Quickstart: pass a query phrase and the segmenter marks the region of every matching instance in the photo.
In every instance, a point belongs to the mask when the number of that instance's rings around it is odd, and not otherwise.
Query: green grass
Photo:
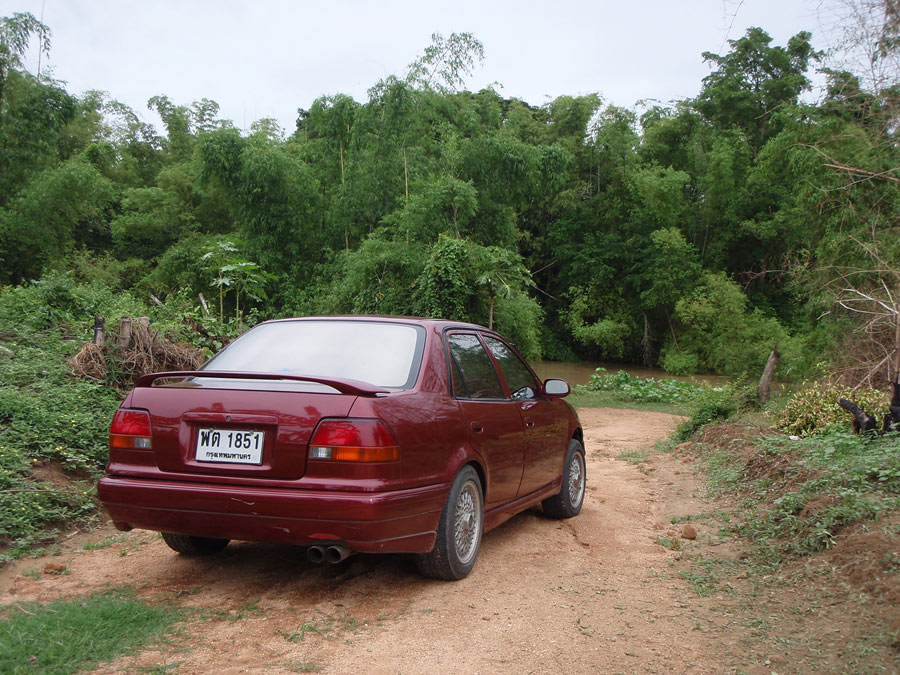
[[[627,399],[617,392],[587,390],[586,385],[575,385],[566,400],[575,408],[598,408],[633,409],[682,415],[687,414],[688,409],[686,405],[678,403],[638,401]]]
[[[43,605],[36,603],[17,603],[4,608],[0,620],[0,672],[12,674],[21,673],[70,673],[96,667],[99,663],[136,650],[162,639],[182,618],[181,612],[169,605],[146,605],[123,590],[92,595],[81,599],[58,601]]]
[[[128,295],[99,284],[78,284],[65,274],[50,273],[37,283],[0,289],[0,343],[10,355],[0,358],[0,563],[32,553],[67,527],[88,527],[96,521],[97,505],[93,498],[94,480],[106,463],[108,424],[123,395],[118,389],[105,383],[72,377],[66,361],[91,339],[94,315],[103,315],[111,327],[123,315],[153,315],[152,311]],[[81,479],[63,487],[40,479],[39,467],[51,465]]]
[[[734,524],[734,532],[751,543],[759,560],[778,566],[786,558],[808,555],[831,547],[835,536],[842,528],[855,523],[877,520],[883,515],[900,509],[900,434],[867,437],[841,432],[832,432],[792,442],[785,437],[761,438],[750,450],[734,451],[729,446],[705,449],[702,456],[711,496],[726,494],[739,498],[741,507],[741,522]]]

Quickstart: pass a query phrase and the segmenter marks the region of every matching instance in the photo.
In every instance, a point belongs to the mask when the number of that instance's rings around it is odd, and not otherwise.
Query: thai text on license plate
[[[262,452],[264,444],[264,432],[228,429],[200,428],[198,432],[196,452],[196,460],[203,462],[219,462],[261,465],[262,461]]]

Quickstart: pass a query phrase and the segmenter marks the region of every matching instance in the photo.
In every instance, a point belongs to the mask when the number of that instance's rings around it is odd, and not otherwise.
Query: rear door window
[[[476,335],[465,333],[454,333],[447,338],[451,363],[451,371],[455,396],[461,398],[484,399],[505,399],[498,376],[490,358]]]

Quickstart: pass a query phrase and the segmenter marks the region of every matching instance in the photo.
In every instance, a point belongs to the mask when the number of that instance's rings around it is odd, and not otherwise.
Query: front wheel
[[[192,556],[205,555],[211,555],[219,552],[225,548],[230,541],[227,539],[223,539],[194,536],[163,532],[162,537],[166,544],[173,550],[184,555]]]
[[[430,553],[416,555],[416,561],[420,572],[427,577],[446,580],[457,580],[466,577],[473,567],[480,547],[483,528],[483,496],[481,480],[472,466],[466,466],[458,473],[453,482],[439,522],[435,546]]]
[[[560,493],[542,501],[542,508],[547,515],[558,518],[570,518],[579,514],[583,504],[586,485],[586,470],[584,450],[580,442],[573,438],[570,443],[566,454],[562,476],[562,483]]]

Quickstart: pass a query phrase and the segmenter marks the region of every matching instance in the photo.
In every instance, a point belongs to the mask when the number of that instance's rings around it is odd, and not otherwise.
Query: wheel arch
[[[487,486],[486,475],[483,466],[475,458],[470,458],[468,462],[460,467],[460,471],[466,466],[472,466],[479,478],[481,485],[482,496],[486,504],[487,492]]]

